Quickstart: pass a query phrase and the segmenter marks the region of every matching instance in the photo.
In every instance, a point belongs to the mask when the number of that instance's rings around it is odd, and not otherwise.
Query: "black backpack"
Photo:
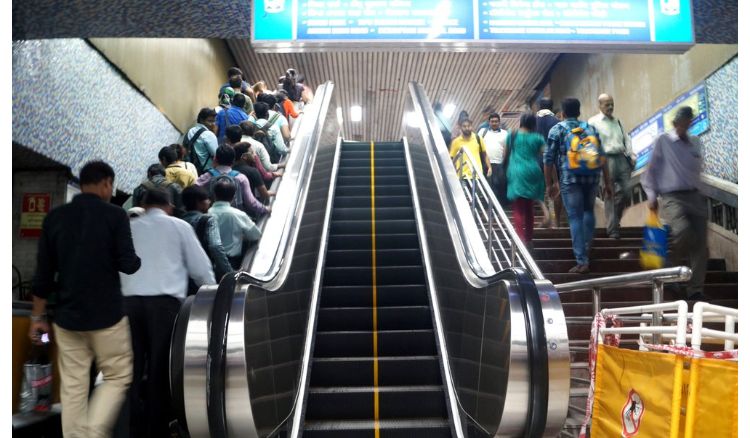
[[[240,184],[236,177],[241,174],[238,171],[232,170],[227,173],[222,173],[215,169],[211,168],[208,171],[212,177],[209,183],[209,192],[213,200],[215,200],[214,187],[217,182],[222,179],[230,179],[235,186],[235,194],[233,199],[230,204],[231,206],[243,211],[245,212],[243,195]]]
[[[207,131],[207,128],[201,126],[192,138],[188,138],[187,133],[183,139],[183,145],[188,153],[189,157],[188,156],[189,162],[193,163],[196,168],[198,174],[201,174],[205,172],[209,162],[211,160],[210,153],[206,158],[205,162],[201,163],[195,149],[195,144],[202,134],[203,132]]]
[[[281,155],[274,145],[273,139],[269,131],[275,121],[280,117],[278,113],[272,116],[263,127],[258,127],[257,122],[253,122],[257,129],[253,136],[255,140],[261,143],[268,152],[270,161],[275,164],[281,159]]]

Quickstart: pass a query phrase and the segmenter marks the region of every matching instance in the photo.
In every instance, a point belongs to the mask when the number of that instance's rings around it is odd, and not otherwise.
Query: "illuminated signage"
[[[480,42],[537,45],[611,45],[616,47],[687,46],[694,42],[691,0],[555,1],[483,0],[258,0],[254,2],[253,43],[257,46],[292,46],[296,44],[313,46],[317,43],[340,42],[416,41],[434,43]]]

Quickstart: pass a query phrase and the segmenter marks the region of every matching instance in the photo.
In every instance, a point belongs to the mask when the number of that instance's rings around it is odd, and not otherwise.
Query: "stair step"
[[[341,196],[372,196],[372,189],[371,185],[361,185],[359,186],[337,186],[335,196],[337,198]],[[390,185],[379,185],[375,184],[375,196],[410,196],[410,190],[408,185],[388,186]],[[334,206],[336,202],[334,198]]]
[[[350,249],[354,250],[371,248],[372,244],[372,238],[370,234],[337,234],[329,237],[328,246],[328,251]],[[376,247],[378,250],[383,249],[415,249],[419,248],[419,244],[418,237],[413,233],[387,234],[379,232],[376,236]]]
[[[371,167],[369,165],[361,167],[355,166],[351,166],[343,168],[340,167],[338,173],[338,178],[346,176],[357,176],[370,175],[371,171]],[[405,165],[399,165],[397,166],[376,166],[375,171],[376,175],[406,175],[407,171]]]
[[[546,273],[545,278],[549,280],[554,284],[558,284],[576,281],[590,278],[594,278],[613,275],[617,275],[625,273],[621,271],[603,273],[601,272],[593,272],[589,274],[566,273]],[[737,272],[715,271],[707,271],[705,283],[737,283],[738,276]]]
[[[368,195],[362,196],[337,196],[334,200],[333,205],[334,209],[339,208],[367,208],[371,207],[371,195]],[[394,196],[385,196],[375,195],[375,205],[376,209],[390,207],[409,207],[413,209],[412,199],[410,195]]]
[[[321,295],[321,308],[332,307],[368,307],[372,306],[372,286],[368,285],[366,286],[328,286],[324,287]],[[415,284],[413,285],[399,285],[385,286],[381,285],[377,287],[377,303],[378,307],[394,306],[410,306],[429,305],[429,301],[425,284]]]
[[[338,176],[336,183],[337,188],[339,187],[352,186],[362,186],[371,184],[371,176],[369,172],[367,174],[352,176]],[[375,177],[375,185],[401,185],[408,186],[409,182],[407,173],[403,173],[400,175],[391,175],[389,174],[381,175],[376,172]]]
[[[368,158],[342,158],[340,161],[340,167],[367,167],[371,165],[371,160],[368,156]],[[375,159],[374,157],[375,166],[405,166],[405,158],[384,158],[380,157],[376,154]]]
[[[630,259],[597,259],[592,257],[590,264],[590,270],[594,273],[608,273],[617,271],[622,272],[639,272],[643,270],[640,264],[640,260]],[[558,260],[536,260],[537,265],[543,273],[566,273],[572,267],[576,265],[575,259],[564,260],[566,259],[560,259]],[[724,260],[714,259],[709,259],[707,263],[708,270],[713,271],[720,271],[725,268],[725,264]]]
[[[437,356],[397,356],[395,357],[378,357],[378,380],[380,386],[415,385],[440,385],[442,381],[439,359]],[[313,360],[313,364],[310,385],[315,387],[332,386],[363,386],[373,383],[373,357],[338,357],[336,358],[317,358]]]
[[[373,340],[373,331],[341,331],[339,332],[321,332],[316,335],[314,357],[367,357],[372,356],[373,352],[372,344]],[[435,337],[434,332],[430,330],[400,330],[378,331],[378,355],[387,356],[409,356],[436,355]]]
[[[379,434],[381,438],[448,438],[452,436],[450,423],[445,418],[420,418],[416,419],[378,420]],[[315,438],[319,437],[332,438],[372,438],[375,425],[374,420],[347,420],[343,421],[305,421],[304,436]]]
[[[372,249],[347,249],[345,250],[328,250],[325,262],[326,267],[358,266],[363,267],[372,266]],[[392,266],[417,265],[422,262],[421,250],[416,249],[377,249],[376,254],[376,262],[377,266]]]
[[[355,150],[346,148],[342,148],[341,157],[343,159],[365,159],[369,160],[371,156],[371,152],[369,149],[365,150]],[[376,149],[374,152],[375,158],[399,158],[403,159],[405,154],[403,148],[395,150],[390,150]]]
[[[342,151],[370,151],[372,146],[370,142],[349,142],[347,141],[342,144]],[[376,151],[380,151],[399,150],[403,151],[405,146],[400,142],[381,142],[375,143],[374,147]]]
[[[330,230],[331,234],[365,234],[370,235],[372,232],[372,220],[331,220]],[[375,234],[382,234],[416,233],[416,221],[413,219],[403,220],[381,220],[375,222]]]
[[[309,387],[306,413],[306,419],[336,420],[345,419],[371,419],[374,413],[374,394],[377,389],[379,400],[379,414],[381,419],[425,417],[447,417],[443,387],[435,385],[420,386],[352,387]]]
[[[602,289],[602,302],[635,300],[633,301],[646,301],[652,299],[652,288],[647,285],[639,285],[641,286],[622,287]],[[738,285],[735,283],[727,283],[723,284],[704,284],[704,293],[714,299],[737,299],[738,295]],[[575,292],[564,292],[560,294],[560,298],[563,303],[585,302],[590,303],[592,299],[592,291],[577,291]],[[686,299],[684,294],[665,289],[664,294],[664,301],[672,301]]]
[[[338,308],[320,308],[318,319],[318,332],[351,330],[360,331],[372,330],[373,309],[366,307],[340,307]],[[427,306],[394,306],[377,309],[377,329],[382,330],[399,330],[432,329],[431,309]]]
[[[372,267],[333,267],[331,268],[325,268],[324,279],[324,286],[351,286],[372,285]],[[407,284],[420,284],[424,283],[424,270],[422,266],[402,266],[398,267],[386,266],[379,266],[376,269],[377,281],[377,286]]]
[[[334,206],[332,213],[332,221],[345,220],[349,221],[358,220],[364,220],[371,221],[372,210],[369,205],[365,207],[342,207]],[[414,208],[410,206],[406,207],[392,207],[378,208],[376,205],[375,212],[375,218],[376,222],[386,220],[415,220],[415,215]]]

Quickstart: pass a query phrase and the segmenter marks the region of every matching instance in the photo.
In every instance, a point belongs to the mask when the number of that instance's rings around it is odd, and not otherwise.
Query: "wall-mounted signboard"
[[[692,4],[690,0],[589,0],[567,1],[481,0],[255,0],[253,8],[253,45],[261,49],[282,49],[330,47],[332,42],[345,49],[347,43],[370,43],[417,42],[440,47],[462,46],[466,48],[494,46],[503,47],[519,46],[571,51],[587,48],[633,50],[677,51],[685,49],[694,43]]]
[[[642,168],[648,163],[657,137],[663,133],[672,129],[672,122],[677,109],[682,106],[690,106],[693,110],[695,117],[690,126],[688,131],[690,135],[697,136],[709,130],[708,105],[706,94],[705,83],[701,82],[698,86],[683,94],[658,111],[646,121],[630,132],[633,152],[637,155],[636,164],[634,170],[638,170]]]

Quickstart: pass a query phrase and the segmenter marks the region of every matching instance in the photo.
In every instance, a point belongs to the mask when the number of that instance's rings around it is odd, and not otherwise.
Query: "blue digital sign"
[[[254,43],[279,42],[352,41],[356,42],[379,41],[426,41],[431,42],[454,41],[521,42],[551,44],[584,43],[693,44],[692,4],[690,0],[555,1],[491,0],[258,0],[254,4],[253,39]]]

